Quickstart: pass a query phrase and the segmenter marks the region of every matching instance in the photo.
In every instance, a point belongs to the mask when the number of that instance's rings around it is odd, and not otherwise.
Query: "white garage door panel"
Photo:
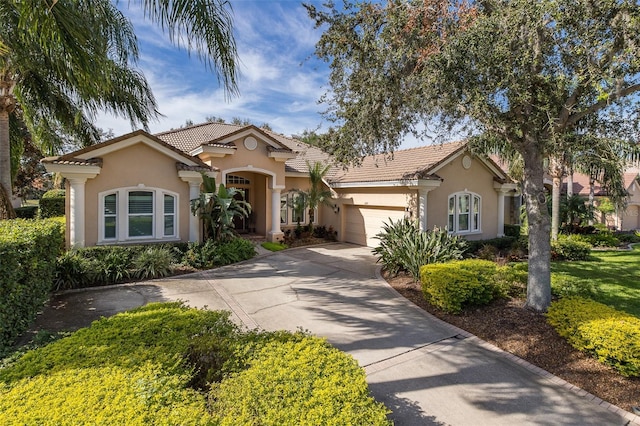
[[[401,208],[394,209],[384,208],[378,208],[359,206],[349,206],[347,211],[346,220],[345,241],[371,247],[375,247],[379,244],[379,240],[374,237],[381,232],[383,223],[389,223],[389,219],[396,221],[403,218],[406,212]]]

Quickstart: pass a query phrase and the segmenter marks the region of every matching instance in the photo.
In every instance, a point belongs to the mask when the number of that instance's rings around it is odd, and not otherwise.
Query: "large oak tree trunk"
[[[528,266],[527,307],[539,311],[546,311],[551,301],[550,270],[550,255],[551,251],[550,238],[550,220],[546,202],[546,195],[543,183],[544,173],[542,155],[536,143],[529,143],[522,154],[525,166],[524,171],[523,193],[527,208],[529,232],[529,255]]]

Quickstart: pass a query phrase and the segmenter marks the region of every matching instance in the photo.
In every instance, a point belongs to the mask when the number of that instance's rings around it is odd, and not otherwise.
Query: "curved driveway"
[[[262,256],[243,263],[204,272],[145,283],[61,295],[51,303],[60,305],[47,321],[46,314],[38,322],[62,324],[65,310],[78,318],[110,314],[152,301],[183,300],[192,306],[231,310],[236,321],[252,328],[295,330],[301,328],[326,338],[335,346],[353,355],[365,369],[373,395],[393,410],[392,417],[396,425],[609,425],[640,424],[640,418],[608,404],[527,363],[425,313],[398,294],[381,279],[370,248],[337,243],[289,250]]]

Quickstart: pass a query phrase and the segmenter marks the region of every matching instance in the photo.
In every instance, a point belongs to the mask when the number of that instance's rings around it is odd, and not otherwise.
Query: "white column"
[[[199,242],[200,240],[199,229],[200,222],[198,216],[190,211],[189,216],[189,242]],[[200,180],[188,180],[189,188],[189,193],[190,201],[198,198],[200,190]]]
[[[497,227],[498,225],[497,233],[497,237],[504,237],[504,213],[505,207],[504,209],[505,192],[501,190],[498,193],[498,207]]]
[[[70,194],[70,216],[69,220],[70,242],[70,246],[73,248],[80,248],[85,246],[85,183],[88,178],[69,178],[70,188],[69,196]]]
[[[424,232],[427,231],[427,195],[429,190],[425,188],[419,188],[418,193],[418,205],[419,227],[420,231]]]
[[[272,242],[276,242],[278,238],[282,238],[283,234],[280,227],[280,205],[281,191],[282,187],[274,185],[274,188],[272,188],[271,199],[271,230],[269,233],[268,240]]]
[[[434,189],[440,186],[441,182],[440,180],[423,180],[418,183],[418,188],[417,213],[419,221],[419,227],[420,231],[424,232],[428,230],[428,219],[427,215],[428,199],[428,193]]]

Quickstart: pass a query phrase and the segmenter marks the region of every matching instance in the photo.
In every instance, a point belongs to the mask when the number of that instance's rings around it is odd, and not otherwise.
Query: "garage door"
[[[346,213],[346,220],[345,241],[371,247],[375,247],[379,244],[379,240],[373,237],[382,231],[383,222],[388,224],[390,218],[394,221],[401,219],[405,216],[404,209],[400,208],[394,209],[357,206],[348,206]]]

